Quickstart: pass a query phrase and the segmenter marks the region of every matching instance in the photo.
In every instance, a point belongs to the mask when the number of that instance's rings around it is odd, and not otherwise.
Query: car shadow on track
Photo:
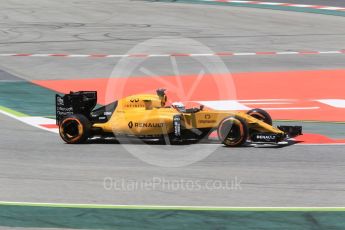
[[[235,148],[222,145],[219,140],[213,139],[207,139],[195,141],[187,141],[176,143],[169,143],[167,144],[164,140],[154,139],[151,140],[135,138],[123,138],[119,139],[111,138],[92,138],[94,139],[90,139],[84,144],[116,144],[120,145],[125,144],[125,145],[129,144],[142,145],[160,145],[164,146],[171,145],[177,146],[182,145],[187,145],[200,144],[204,145],[213,144],[217,144],[225,148]],[[300,141],[289,140],[282,144],[254,144],[249,142],[244,145],[239,147],[234,147],[237,148],[282,148],[300,143]]]

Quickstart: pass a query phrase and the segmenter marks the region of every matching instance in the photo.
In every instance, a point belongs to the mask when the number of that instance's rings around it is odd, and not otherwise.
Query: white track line
[[[37,58],[89,58],[93,59],[112,58],[149,58],[172,57],[209,57],[215,56],[219,57],[246,56],[266,56],[289,55],[311,55],[334,54],[345,54],[345,50],[328,50],[324,51],[278,51],[270,52],[272,51],[266,52],[228,52],[206,53],[180,53],[176,54],[172,53],[168,54],[56,54],[52,53],[48,54],[23,53],[0,53],[0,57],[7,57],[26,58],[30,57]]]
[[[7,112],[0,109],[0,113],[7,116],[17,120],[28,125],[41,129],[47,131],[55,133],[58,133],[58,129],[56,128],[47,128],[40,125],[48,125],[55,124],[55,119],[51,119],[42,117],[22,117],[13,115]]]
[[[241,4],[260,5],[279,6],[287,7],[292,8],[290,7],[302,8],[317,9],[331,11],[335,11],[344,12],[345,10],[345,8],[343,7],[327,6],[303,4],[286,3],[276,2],[255,1],[236,0],[199,0],[202,2],[209,2],[228,3],[237,3]]]
[[[264,110],[311,110],[320,109],[320,107],[287,107],[283,108],[261,108]]]

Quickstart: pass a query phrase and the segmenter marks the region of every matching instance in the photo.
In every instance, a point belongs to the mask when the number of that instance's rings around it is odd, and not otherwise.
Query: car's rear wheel
[[[271,125],[273,124],[272,119],[268,112],[264,111],[266,110],[256,108],[256,109],[249,110],[247,113],[249,115],[253,117],[266,123],[267,124]]]
[[[222,120],[219,125],[217,131],[218,136],[221,142],[225,145],[231,147],[235,147],[242,146],[247,141],[248,137],[248,128],[246,122],[241,118],[236,116],[234,117],[228,117]]]
[[[75,115],[70,115],[64,118],[61,122],[59,126],[59,133],[61,137],[66,143],[71,144],[76,144],[83,143],[87,140],[90,135],[91,124],[89,120],[83,115],[79,114],[73,114]]]

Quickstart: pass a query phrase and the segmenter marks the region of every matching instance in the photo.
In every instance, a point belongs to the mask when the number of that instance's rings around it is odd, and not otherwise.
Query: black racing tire
[[[272,119],[269,113],[262,109],[256,108],[251,110],[250,110],[246,113],[249,115],[253,117],[266,123],[267,124],[271,125],[273,124]]]
[[[241,118],[237,116],[232,116],[224,118],[220,123],[217,129],[217,133],[220,140],[223,144],[229,147],[237,147],[241,146],[245,144],[248,138],[248,127],[246,121]]]
[[[90,134],[91,127],[91,123],[88,119],[88,118],[81,114],[74,114],[72,115],[66,116],[61,122],[59,125],[59,133],[61,137],[66,143],[71,144],[78,144],[83,143],[89,138]]]

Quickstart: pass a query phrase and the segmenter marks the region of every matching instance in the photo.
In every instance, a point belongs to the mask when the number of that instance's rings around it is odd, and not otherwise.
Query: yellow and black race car
[[[97,136],[102,137],[135,137],[145,139],[151,139],[158,138],[168,139],[172,143],[183,143],[207,138],[210,133],[217,130],[218,138],[224,145],[233,147],[242,146],[248,142],[255,143],[266,143],[277,144],[295,136],[302,134],[302,126],[280,126],[276,127],[272,126],[272,120],[269,114],[263,110],[259,109],[253,109],[247,112],[225,111],[207,109],[202,106],[191,108],[185,108],[182,103],[174,103],[170,106],[166,106],[167,98],[164,89],[158,89],[156,94],[142,94],[129,96],[99,108],[94,109],[97,103],[97,92],[93,91],[86,91],[72,92],[63,96],[56,95],[56,116],[61,138],[67,143],[73,144],[86,142],[90,138]]]

